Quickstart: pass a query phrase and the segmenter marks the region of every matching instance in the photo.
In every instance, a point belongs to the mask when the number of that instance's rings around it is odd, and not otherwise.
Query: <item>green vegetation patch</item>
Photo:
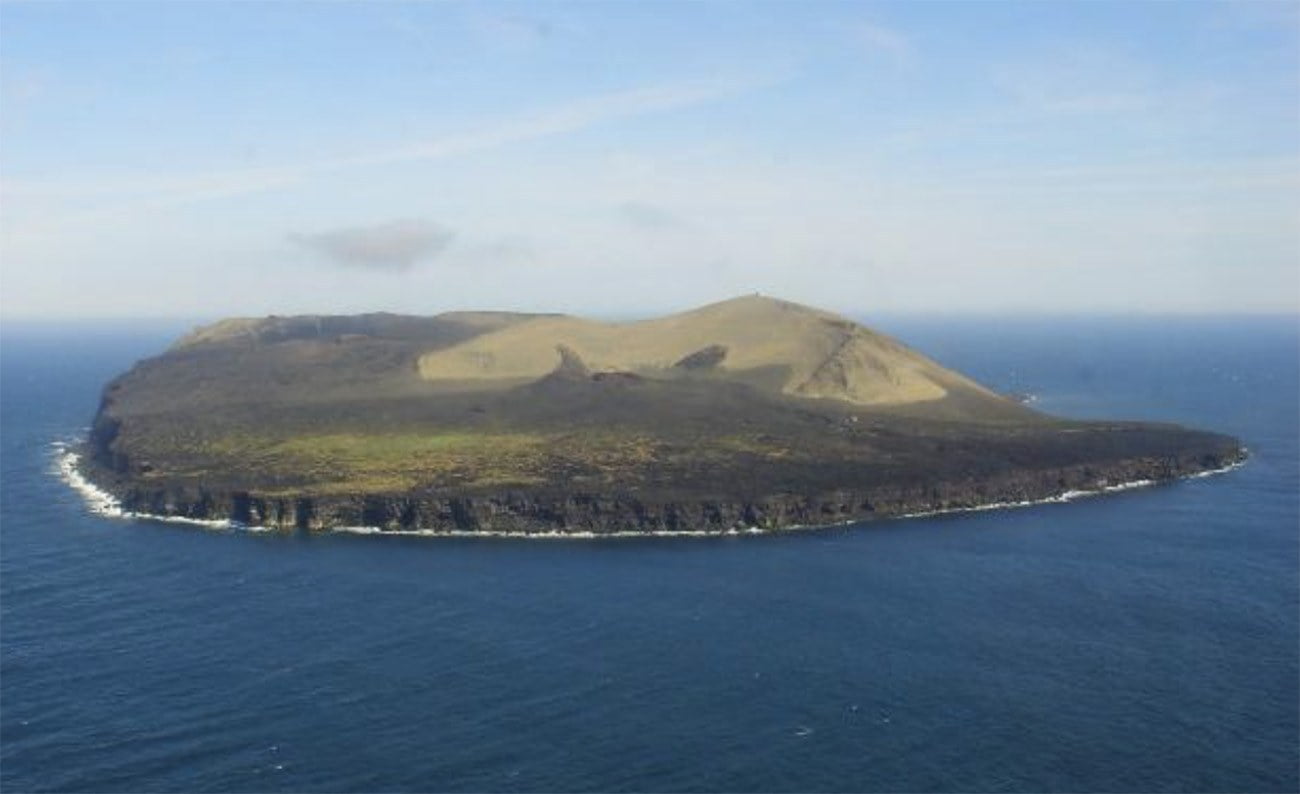
[[[262,454],[264,461],[304,474],[330,491],[351,490],[370,491],[407,489],[421,485],[476,485],[481,480],[495,484],[536,482],[547,437],[523,433],[408,433],[375,434],[341,433],[294,437],[270,446]]]
[[[461,432],[423,433],[408,432],[374,434],[340,433],[294,437],[275,444],[267,451],[299,458],[325,459],[359,465],[380,465],[397,460],[443,459],[460,455],[494,455],[527,452],[545,443],[546,437],[538,434]]]
[[[498,429],[478,431],[452,427],[424,427],[372,433],[355,427],[345,432],[310,432],[284,436],[238,432],[192,441],[157,458],[165,462],[159,472],[199,480],[217,471],[235,475],[238,480],[261,483],[260,491],[268,495],[390,493],[424,489],[470,489],[582,483],[624,486],[649,479],[658,480],[682,469],[734,465],[737,455],[775,460],[802,459],[803,453],[790,447],[789,439],[759,434],[714,435],[706,432],[666,440],[641,432],[600,429],[577,432],[532,432]]]

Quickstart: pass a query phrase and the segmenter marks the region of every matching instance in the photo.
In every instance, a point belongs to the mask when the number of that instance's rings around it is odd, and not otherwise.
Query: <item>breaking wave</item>
[[[541,540],[569,540],[662,537],[730,537],[825,529],[864,522],[858,518],[825,524],[793,525],[776,529],[764,529],[757,527],[734,528],[723,531],[671,530],[596,532],[581,530],[556,530],[533,532],[511,531],[414,529],[396,530],[372,526],[338,526],[325,530],[332,533],[361,535],[472,538],[521,538]],[[92,513],[113,519],[134,519],[193,525],[214,529],[236,529],[246,531],[279,531],[273,527],[251,526],[225,519],[197,519],[124,510],[116,496],[90,482],[79,470],[81,455],[67,442],[57,441],[50,444],[55,450],[55,464],[59,477],[78,493]],[[1068,503],[1079,499],[1158,485],[1160,480],[1138,479],[1088,490],[1069,490],[1060,494],[1040,499],[947,508],[903,514],[886,519],[913,519],[963,513],[1029,507],[1038,505]],[[1245,457],[1226,466],[1189,475],[1181,479],[1198,479],[1229,472],[1245,465]]]

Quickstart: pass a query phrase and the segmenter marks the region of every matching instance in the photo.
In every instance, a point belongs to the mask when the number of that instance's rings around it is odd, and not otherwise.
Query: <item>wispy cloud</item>
[[[994,71],[994,82],[1026,107],[1041,113],[1095,115],[1145,110],[1153,103],[1154,81],[1146,64],[1111,49],[1087,45],[1076,45],[1063,48],[1039,59],[1004,65]]]
[[[167,199],[171,197],[183,197],[198,200],[251,193],[287,185],[295,181],[296,173],[290,168],[259,168],[184,174],[115,173],[69,179],[6,179],[0,183],[0,197],[14,201],[34,199],[71,202],[104,199],[134,200],[141,199]]]
[[[530,47],[551,38],[556,32],[556,26],[548,20],[519,14],[476,14],[471,19],[471,24],[480,35],[495,43],[510,47]]]
[[[878,24],[863,22],[854,26],[853,33],[857,41],[869,51],[883,55],[890,59],[898,66],[906,64],[913,58],[914,52],[911,38],[899,30]]]
[[[1285,36],[1290,43],[1294,43],[1296,30],[1300,25],[1300,4],[1283,0],[1272,2],[1257,0],[1229,0],[1214,4],[1214,13],[1205,18],[1205,26],[1212,30],[1247,31],[1274,31]]]
[[[314,163],[304,167],[311,171],[325,171],[358,166],[439,159],[496,148],[504,145],[574,132],[605,123],[704,104],[767,84],[768,80],[719,78],[655,86],[602,95],[566,103],[534,114],[485,126],[462,135],[448,136],[415,144]]]
[[[18,68],[11,69],[7,67],[0,71],[0,99],[7,103],[27,101],[38,97],[46,92],[49,81],[47,77],[38,71],[30,69]]]
[[[370,226],[346,228],[314,233],[289,235],[292,241],[323,256],[334,264],[380,271],[395,272],[409,270],[419,262],[433,258],[444,251],[454,237],[454,232],[444,226],[427,220],[403,219]]]
[[[468,240],[458,243],[454,252],[456,265],[460,267],[473,268],[506,266],[535,263],[540,255],[533,240],[517,235],[506,235],[482,240]]]
[[[88,215],[93,218],[179,206],[215,198],[225,198],[294,186],[317,176],[367,167],[440,160],[482,152],[513,144],[577,132],[599,125],[706,104],[772,83],[772,78],[724,77],[657,85],[587,97],[520,116],[487,123],[466,132],[406,144],[268,168],[165,174],[154,174],[59,181],[41,180],[5,180],[0,189],[10,202],[30,198],[92,204],[59,217],[46,216],[42,228]]]
[[[627,201],[618,205],[617,212],[619,217],[623,222],[641,230],[657,232],[662,231],[679,230],[687,228],[689,224],[677,215],[662,207],[639,201]]]
[[[945,171],[942,176],[921,178],[912,183],[909,194],[918,197],[970,196],[988,198],[1016,195],[1047,195],[1076,198],[1087,193],[1120,197],[1146,197],[1157,194],[1191,197],[1211,195],[1233,195],[1240,192],[1295,192],[1300,186],[1300,157],[1284,156],[1233,160],[1220,162],[1140,162],[1112,165],[1032,169],[1028,168],[992,171],[957,173]]]
[[[303,179],[302,173],[286,168],[267,168],[189,174],[159,175],[142,174],[54,180],[3,179],[0,183],[0,202],[9,214],[2,230],[13,239],[59,238],[67,233],[69,225],[92,223],[118,223],[138,215],[206,201],[241,197],[290,187]]]
[[[23,128],[33,107],[48,99],[52,82],[50,74],[42,69],[36,69],[4,60],[0,65],[0,105],[4,112],[0,116],[0,129],[7,133]]]

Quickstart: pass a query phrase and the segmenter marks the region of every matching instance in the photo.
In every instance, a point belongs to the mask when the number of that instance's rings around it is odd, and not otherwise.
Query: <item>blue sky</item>
[[[382,310],[427,313],[456,308],[556,309],[608,315],[648,314],[756,291],[851,312],[1294,312],[1300,300],[1300,4],[1284,2],[607,3],[0,3],[0,310],[6,317],[201,316]]]

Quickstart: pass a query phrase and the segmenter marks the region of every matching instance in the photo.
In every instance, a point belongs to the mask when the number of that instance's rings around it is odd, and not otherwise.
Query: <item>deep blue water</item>
[[[1075,415],[1170,419],[1240,435],[1255,454],[1246,467],[1221,476],[1056,505],[756,538],[550,541],[266,535],[96,518],[51,473],[51,441],[76,435],[94,413],[101,383],[138,357],[158,351],[181,326],[5,327],[0,352],[0,788],[18,790],[185,791],[498,790],[1295,791],[1298,781],[1298,571],[1300,567],[1300,351],[1295,319],[884,320],[876,324],[995,387],[1037,392],[1042,409]]]

